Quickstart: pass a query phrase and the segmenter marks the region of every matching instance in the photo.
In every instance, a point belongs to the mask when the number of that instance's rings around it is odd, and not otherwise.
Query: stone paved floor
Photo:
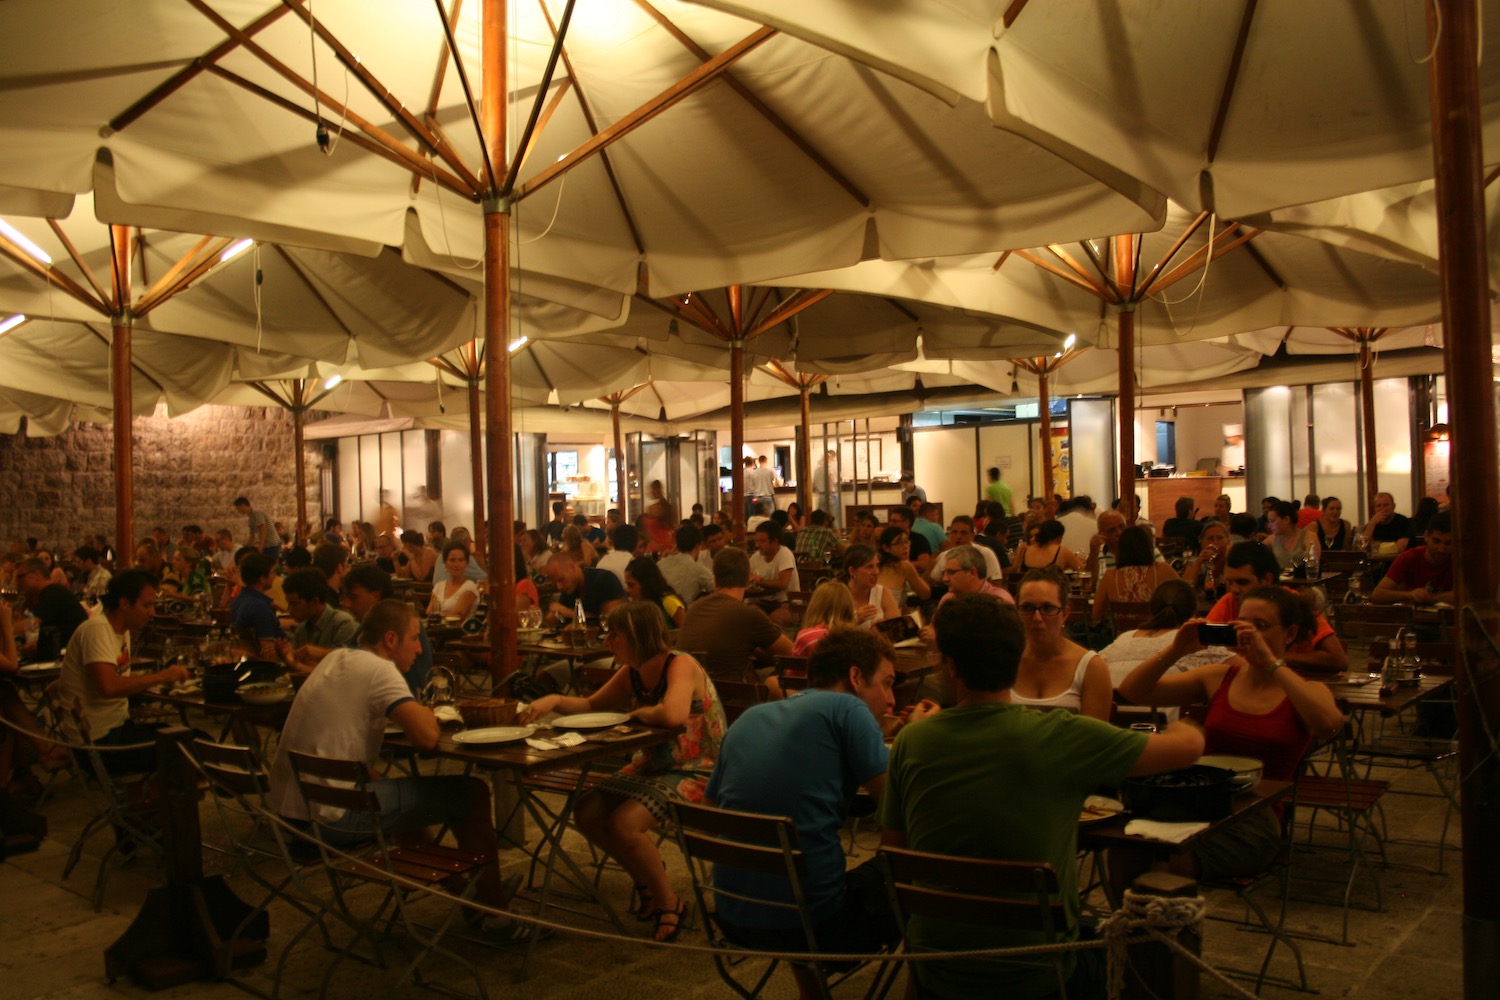
[[[0,863],[0,996],[16,1000],[94,1000],[105,997],[242,997],[246,994],[229,984],[195,984],[153,994],[127,981],[105,982],[102,950],[127,927],[158,873],[142,863],[122,870],[110,880],[102,913],[93,913],[88,897],[108,833],[90,839],[83,862],[66,882],[60,878],[68,848],[89,814],[85,796],[72,782],[64,782],[45,806],[53,834],[38,852]],[[1413,997],[1436,999],[1461,997],[1459,852],[1449,850],[1446,876],[1398,866],[1379,871],[1384,907],[1379,911],[1354,910],[1350,922],[1351,947],[1308,941],[1301,943],[1311,984],[1323,997],[1380,1000]],[[658,996],[730,996],[703,953],[649,948],[634,942],[600,941],[561,935],[540,945],[532,976],[522,987],[513,984],[519,960],[516,948],[459,946],[479,967],[492,995],[587,998]],[[1216,921],[1205,925],[1205,956],[1215,964],[1257,965],[1266,939]],[[1443,812],[1437,799],[1386,796],[1389,827],[1415,837],[1435,837]],[[328,958],[311,935],[293,949],[282,994],[292,998],[315,996]],[[386,992],[381,972],[345,962],[332,983],[330,996],[360,998]],[[1340,916],[1337,906],[1294,900],[1287,923],[1296,930],[1338,934]],[[299,922],[287,906],[272,907],[272,955],[278,954]],[[1392,862],[1432,865],[1436,849],[1392,845]],[[1430,789],[1430,779],[1420,771],[1395,774],[1397,789]],[[1329,870],[1327,855],[1298,853],[1299,874]],[[619,872],[606,872],[604,885],[608,895],[623,905],[628,888]],[[1232,916],[1241,912],[1231,896],[1210,893],[1211,912]],[[795,995],[789,977],[780,972],[765,994],[769,999]],[[677,851],[668,849],[667,860],[680,886],[688,885]],[[250,985],[268,987],[270,971],[262,967],[244,973]],[[1208,998],[1234,995],[1207,978],[1201,995]],[[524,873],[523,855],[509,851],[506,872]],[[218,831],[216,817],[205,803],[203,815],[206,837]],[[860,835],[861,846],[868,851],[878,836],[867,827]],[[1296,994],[1269,985],[1262,995],[1279,998]],[[1291,960],[1277,959],[1272,972],[1290,972]],[[688,933],[683,940],[701,943],[701,934]],[[1448,842],[1459,841],[1455,823]]]

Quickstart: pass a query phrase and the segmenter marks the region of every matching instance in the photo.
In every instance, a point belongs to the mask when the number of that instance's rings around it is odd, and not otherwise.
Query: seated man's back
[[[703,654],[702,664],[713,679],[741,681],[747,678],[752,658],[757,650],[769,648],[785,637],[780,628],[760,609],[746,604],[743,600],[723,593],[714,593],[700,599],[690,606],[676,638],[676,646],[682,650]]]

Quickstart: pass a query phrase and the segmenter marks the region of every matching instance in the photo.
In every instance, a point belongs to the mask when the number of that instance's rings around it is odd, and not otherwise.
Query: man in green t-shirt
[[[991,467],[987,470],[988,480],[986,488],[986,498],[991,501],[998,502],[1003,506],[1006,518],[1015,516],[1011,488],[1001,480],[1001,470],[997,467]]]
[[[1068,915],[1067,940],[1078,938],[1077,826],[1084,799],[1102,786],[1117,786],[1124,777],[1188,767],[1203,753],[1203,735],[1194,724],[1179,722],[1150,737],[1065,711],[1041,712],[1009,704],[1008,696],[1025,643],[1025,630],[1016,609],[983,594],[956,596],[941,606],[934,623],[942,673],[951,676],[957,704],[922,724],[902,731],[892,749],[881,810],[885,844],[938,854],[1049,863],[1059,875],[1061,901]],[[912,963],[923,996],[1035,998],[1057,992],[1052,969],[974,960]],[[1040,944],[1041,934],[1006,931],[959,922],[917,917],[909,923],[908,937],[918,948],[963,950]],[[1089,950],[1068,955],[1069,995],[1102,995],[1103,952]]]

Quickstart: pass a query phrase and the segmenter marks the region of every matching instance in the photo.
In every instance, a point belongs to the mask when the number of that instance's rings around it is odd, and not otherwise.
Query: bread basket
[[[498,698],[462,698],[456,704],[466,727],[495,727],[510,726],[515,723],[518,705],[517,701]]]

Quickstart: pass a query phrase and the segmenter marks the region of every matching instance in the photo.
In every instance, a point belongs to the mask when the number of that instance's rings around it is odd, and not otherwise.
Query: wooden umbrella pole
[[[473,503],[475,521],[474,538],[477,553],[488,567],[487,554],[489,550],[488,521],[486,514],[486,497],[484,451],[484,435],[480,399],[480,375],[472,367],[467,390],[469,421],[469,439]],[[477,354],[477,345],[471,344],[469,348]]]
[[[1373,355],[1368,338],[1362,332],[1359,344],[1361,412],[1361,429],[1364,453],[1366,518],[1373,514],[1375,496],[1379,491],[1378,459],[1375,429],[1375,406],[1373,396]]]
[[[510,222],[508,193],[490,189],[484,200],[484,333],[486,405],[485,452],[490,487],[487,508],[489,548],[488,577],[488,626],[491,676],[496,684],[518,668],[513,540],[514,487],[511,435],[512,390],[509,345],[510,324],[509,252]],[[482,12],[483,41],[480,107],[482,131],[493,169],[490,183],[505,172],[506,143],[508,3],[504,0],[484,0]]]
[[[1118,408],[1119,446],[1119,495],[1123,501],[1133,498],[1135,491],[1135,478],[1136,472],[1134,447],[1135,413],[1134,357],[1135,341],[1135,313],[1133,308],[1121,308],[1118,314],[1119,388]]]
[[[731,515],[733,522],[733,539],[736,545],[743,545],[746,519],[744,499],[744,474],[742,458],[745,440],[744,417],[744,341],[738,335],[731,341],[730,400],[731,435]]]
[[[1446,386],[1449,398],[1455,544],[1453,554],[1463,656],[1458,658],[1456,674],[1463,871],[1463,944],[1464,996],[1470,1000],[1491,996],[1500,971],[1500,856],[1486,846],[1500,841],[1500,816],[1481,805],[1492,800],[1500,761],[1490,752],[1488,720],[1500,718],[1500,686],[1474,683],[1474,678],[1493,678],[1500,669],[1489,637],[1500,634],[1500,525],[1493,515],[1497,446],[1493,392],[1481,120],[1477,68],[1479,9],[1474,0],[1440,0],[1427,11],[1435,53],[1430,72]]]
[[[1038,383],[1043,488],[1044,499],[1051,500],[1054,496],[1053,459],[1049,389],[1049,371],[1044,362],[1037,371]]]
[[[114,474],[116,518],[115,535],[116,571],[132,566],[135,547],[133,521],[133,448],[132,425],[133,398],[131,374],[131,329],[128,317],[117,315],[114,322],[111,343],[111,382],[113,406]]]
[[[303,526],[307,524],[306,475],[304,451],[305,434],[306,393],[303,384],[299,380],[294,403],[291,409],[293,419],[294,453],[297,522],[294,531],[294,537],[301,537]],[[308,525],[308,535],[301,540],[304,544],[315,535]]]
[[[811,489],[812,478],[810,396],[811,387],[804,382],[800,387],[800,435],[797,479],[798,483],[797,500],[804,518],[813,510],[814,504]]]
[[[1136,339],[1135,318],[1136,300],[1134,296],[1135,249],[1137,236],[1121,236],[1114,240],[1114,280],[1118,288],[1130,293],[1118,309],[1118,377],[1119,479],[1119,495],[1123,503],[1133,503],[1135,491],[1135,343]]]
[[[112,320],[111,359],[111,377],[115,471],[116,534],[116,570],[132,567],[135,548],[133,497],[133,405],[131,317],[129,311],[131,297],[130,262],[130,235],[128,227],[113,224],[110,228],[111,244],[111,272],[114,313]]]
[[[619,400],[611,402],[611,415],[616,466],[616,480],[618,500],[622,523],[630,523],[627,499],[627,465],[624,451],[623,436]]]

